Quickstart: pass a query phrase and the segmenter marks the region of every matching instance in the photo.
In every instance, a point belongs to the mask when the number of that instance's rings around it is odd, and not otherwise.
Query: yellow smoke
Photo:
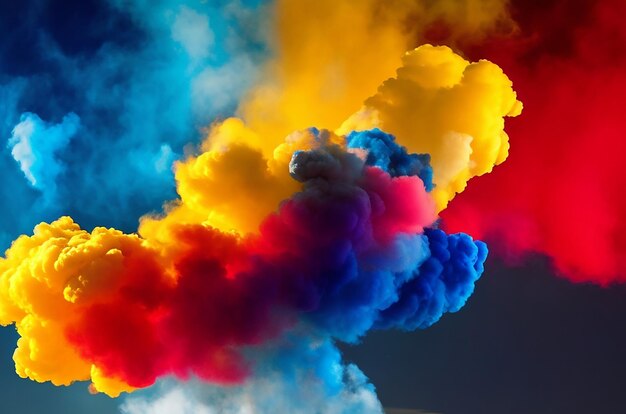
[[[513,24],[507,12],[508,0],[369,0],[347,1],[325,0],[276,0],[274,29],[277,41],[272,50],[274,56],[264,69],[262,78],[240,106],[239,114],[254,131],[264,138],[264,150],[267,155],[290,132],[313,126],[334,130],[349,116],[360,108],[364,100],[373,93],[382,81],[394,75],[395,71],[402,63],[401,59],[404,52],[423,43],[424,31],[435,24],[444,24],[448,29],[448,41],[453,42],[477,38]]]
[[[277,210],[280,202],[299,190],[302,185],[289,176],[289,164],[294,151],[312,149],[316,144],[316,137],[308,130],[298,131],[288,136],[266,157],[261,147],[262,139],[239,119],[231,118],[214,126],[202,147],[204,151],[198,156],[176,164],[175,179],[180,200],[166,207],[168,213],[163,217],[144,216],[141,221],[139,232],[145,238],[167,245],[171,236],[171,228],[181,223],[205,224],[227,232],[233,231],[242,234],[256,232],[262,220],[271,212]],[[328,133],[327,142],[343,145],[343,141],[334,134]]]
[[[435,189],[433,193],[440,211],[445,208],[448,202],[458,193],[464,190],[469,179],[489,172],[507,158],[509,146],[508,137],[504,130],[504,117],[516,116],[521,112],[522,104],[516,98],[511,82],[498,66],[488,61],[483,60],[476,63],[470,63],[447,47],[436,47],[425,45],[404,55],[403,62],[395,77],[387,80],[379,88],[377,93],[366,100],[364,106],[342,125],[339,131],[364,130],[377,127],[396,136],[399,142],[413,152],[430,154],[433,166]]]
[[[115,290],[121,275],[124,257],[144,249],[140,238],[133,235],[126,235],[114,229],[96,228],[90,233],[83,230],[68,217],[63,217],[50,224],[43,223],[35,227],[33,236],[20,236],[7,251],[5,258],[0,258],[0,325],[14,324],[20,336],[14,356],[16,371],[23,378],[30,378],[40,382],[49,381],[56,385],[68,385],[74,381],[90,379],[92,371],[99,372],[99,368],[87,362],[79,355],[65,337],[66,330],[86,306],[98,298]],[[103,388],[95,388],[113,396],[130,389],[128,385],[118,382],[116,387],[105,387],[115,380],[110,378]]]

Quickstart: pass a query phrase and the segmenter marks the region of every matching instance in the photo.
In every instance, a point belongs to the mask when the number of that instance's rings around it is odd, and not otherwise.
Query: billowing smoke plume
[[[0,86],[0,93],[10,98],[0,117],[13,153],[11,164],[27,183],[25,199],[56,200],[56,205],[37,210],[43,219],[63,211],[75,212],[91,229],[101,216],[129,231],[140,207],[147,213],[172,192],[172,163],[178,198],[164,205],[164,212],[143,215],[136,235],[101,226],[87,232],[68,216],[36,226],[33,236],[19,236],[0,262],[0,324],[15,324],[20,337],[14,357],[18,375],[59,385],[91,379],[92,390],[113,396],[158,384],[129,398],[121,409],[128,414],[168,412],[173,404],[185,412],[381,413],[374,389],[356,367],[342,363],[334,342],[355,342],[374,329],[422,330],[465,305],[483,271],[487,246],[465,234],[447,234],[438,227],[441,212],[445,230],[467,231],[475,237],[504,237],[508,252],[537,251],[553,255],[558,268],[576,280],[614,281],[624,274],[623,197],[614,189],[622,186],[618,93],[623,89],[622,60],[608,60],[624,43],[614,12],[623,8],[616,0],[602,5],[585,4],[587,15],[576,16],[587,31],[572,31],[568,2],[551,1],[542,12],[553,17],[537,22],[531,5],[497,0],[352,2],[280,0],[266,7],[254,1],[220,3],[219,8],[201,1],[148,3],[111,1],[110,5],[139,31],[137,42],[106,41],[93,55],[72,54],[47,37],[41,42],[59,73],[38,73],[27,81],[43,85],[55,78],[84,92],[31,110],[22,107],[30,99],[19,78]],[[498,63],[513,77],[527,106],[526,116],[512,122],[512,159],[508,168],[509,144],[504,119],[519,115],[523,106]],[[266,33],[255,14],[272,16],[272,36]],[[464,51],[464,57],[447,47],[426,45],[413,50],[424,38]],[[566,48],[547,40],[570,31]],[[198,152],[191,145],[201,132],[207,135]],[[254,65],[267,50],[271,55],[258,71]],[[495,169],[493,177],[477,178]]]
[[[113,395],[151,385],[160,377],[172,374],[184,379],[191,375],[219,384],[239,384],[257,373],[259,361],[247,352],[297,328],[323,340],[355,341],[372,328],[422,329],[437,321],[444,313],[458,311],[471,294],[486,257],[486,246],[464,235],[446,236],[441,230],[425,228],[435,225],[435,203],[427,191],[429,172],[428,157],[408,154],[391,136],[377,130],[352,134],[348,139],[313,129],[301,133],[287,169],[300,189],[262,221],[256,235],[222,231],[194,219],[200,215],[184,194],[169,216],[147,218],[139,235],[127,235],[113,229],[97,228],[90,233],[80,229],[69,217],[36,227],[34,235],[17,239],[0,264],[2,285],[0,313],[2,324],[15,323],[21,337],[15,355],[17,373],[37,380],[63,384],[91,378],[94,389]],[[63,355],[64,366],[48,363],[53,355]],[[190,215],[179,215],[180,209],[189,209]],[[190,158],[188,168],[200,159]],[[210,196],[211,186],[203,189]]]

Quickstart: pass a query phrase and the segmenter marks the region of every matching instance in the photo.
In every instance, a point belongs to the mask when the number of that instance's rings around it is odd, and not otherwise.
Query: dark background
[[[591,285],[577,285],[554,277],[545,261],[536,259],[522,267],[509,268],[491,259],[474,295],[459,313],[445,316],[440,322],[427,330],[410,333],[398,332],[373,332],[358,346],[342,346],[345,358],[358,364],[376,386],[380,399],[386,407],[417,408],[442,414],[620,414],[626,410],[626,337],[622,322],[626,314],[626,287],[601,288]],[[116,412],[118,402],[101,395],[89,395],[86,383],[60,388],[17,378],[11,357],[17,337],[13,327],[0,329],[0,395],[3,413],[32,413],[95,414]]]
[[[489,258],[486,271],[467,305],[457,314],[447,315],[437,324],[426,330],[412,333],[392,332],[371,333],[360,346],[343,347],[346,359],[356,362],[376,386],[383,405],[391,407],[413,407],[448,414],[588,414],[592,413],[615,414],[626,412],[626,335],[623,328],[623,321],[626,314],[626,289],[623,285],[606,288],[571,283],[555,277],[545,260],[535,259],[523,267],[511,268]]]

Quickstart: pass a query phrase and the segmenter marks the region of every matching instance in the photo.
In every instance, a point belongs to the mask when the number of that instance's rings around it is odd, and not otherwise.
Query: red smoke
[[[511,143],[510,158],[491,174],[472,180],[463,195],[456,198],[442,215],[447,231],[466,231],[475,237],[488,239],[492,250],[516,259],[525,252],[539,252],[552,257],[557,270],[572,281],[591,281],[602,284],[626,281],[626,116],[626,25],[622,22],[626,12],[626,4],[623,0],[587,1],[535,1],[519,0],[511,5],[512,14],[521,29],[516,35],[495,37],[483,44],[461,47],[473,58],[486,58],[500,65],[512,80],[525,107],[522,116],[506,121]]]
[[[184,379],[193,373],[201,378],[219,383],[235,383],[244,379],[248,372],[245,361],[236,351],[235,347],[257,343],[274,332],[267,312],[272,296],[258,289],[259,281],[240,275],[234,278],[228,269],[244,256],[244,248],[234,237],[200,225],[178,227],[176,232],[177,250],[174,265],[176,272],[175,277],[165,275],[153,257],[148,254],[126,256],[121,286],[83,311],[67,332],[68,338],[77,347],[84,358],[102,367],[106,374],[114,376],[135,387],[148,387],[160,376],[173,373]],[[273,318],[274,323],[280,323],[280,318]]]

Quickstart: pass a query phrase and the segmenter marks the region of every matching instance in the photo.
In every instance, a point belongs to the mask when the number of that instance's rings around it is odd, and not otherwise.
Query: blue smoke
[[[425,328],[437,322],[445,313],[458,311],[473,292],[476,281],[480,278],[487,255],[487,246],[465,234],[447,235],[439,229],[426,229],[423,234],[398,233],[391,243],[382,243],[374,238],[372,201],[370,194],[362,189],[363,159],[326,142],[324,132],[310,129],[319,142],[319,148],[294,153],[289,170],[294,178],[304,183],[303,190],[281,206],[280,213],[268,221],[267,226],[279,236],[272,243],[292,246],[279,262],[279,269],[265,270],[274,275],[284,274],[290,291],[297,292],[297,305],[304,313],[305,319],[320,333],[341,341],[356,342],[370,330],[395,328],[405,330]],[[427,160],[427,156],[418,156],[395,144],[393,136],[378,130],[350,134],[347,139],[350,144],[369,151],[364,162],[398,175],[414,175],[431,171],[429,165],[418,160]]]
[[[430,165],[430,154],[409,154],[406,148],[396,143],[393,135],[384,132],[376,128],[375,129],[363,131],[354,131],[347,135],[346,139],[348,147],[362,149],[367,151],[366,164],[379,167],[389,173],[392,177],[407,176],[417,176],[422,180],[427,191],[433,190],[433,171]]]
[[[241,96],[256,78],[256,68],[265,56],[263,6],[260,1],[208,2],[199,0],[177,1],[72,1],[65,5],[72,13],[60,16],[52,3],[43,1],[36,7],[13,5],[3,12],[15,35],[0,40],[1,65],[0,86],[0,134],[5,140],[0,166],[4,172],[1,186],[12,206],[22,213],[17,221],[6,214],[0,215],[0,228],[7,236],[0,247],[7,247],[7,241],[21,233],[29,231],[39,221],[53,219],[60,214],[71,214],[86,228],[104,224],[132,232],[140,215],[160,208],[162,202],[175,197],[172,162],[183,155],[187,146],[201,141],[204,127],[215,119],[232,115]],[[28,161],[23,155],[11,156],[11,149],[24,147],[25,140],[12,136],[12,131],[21,131],[27,118],[38,125],[39,137],[50,137],[55,124],[65,125],[64,117],[70,112],[80,119],[80,128],[50,149],[48,139],[30,141],[31,154],[39,153],[32,167],[24,168]]]
[[[317,280],[315,287],[308,290],[304,302],[313,309],[305,317],[315,328],[336,339],[355,343],[371,329],[391,329],[412,330],[426,328],[437,322],[445,313],[458,311],[467,301],[484,269],[483,265],[488,252],[485,244],[465,234],[447,235],[439,229],[426,229],[424,234],[398,234],[388,246],[377,245],[371,238],[370,203],[367,194],[358,188],[358,178],[362,164],[355,155],[325,146],[324,134],[313,127],[310,131],[318,138],[321,149],[297,152],[293,157],[291,166],[293,178],[305,182],[305,190],[294,198],[306,208],[299,208],[296,222],[308,223],[307,231],[297,230],[297,242],[304,252],[316,252],[311,263],[301,256],[291,272],[306,280]],[[346,137],[348,147],[366,150],[365,164],[381,168],[392,176],[417,176],[424,182],[426,188],[432,189],[432,172],[428,155],[409,154],[405,148],[398,145],[393,136],[375,128],[371,131],[353,132]],[[309,273],[320,267],[324,276],[317,278]]]
[[[55,193],[57,176],[64,170],[64,166],[57,158],[57,153],[64,149],[69,143],[70,139],[76,134],[80,126],[80,121],[77,115],[73,113],[67,114],[59,124],[51,125],[43,121],[35,114],[26,113],[21,115],[20,122],[12,129],[12,135],[8,142],[12,156],[18,163],[20,168],[31,185],[35,188],[43,191],[47,203],[56,201]]]
[[[180,414],[214,413],[231,414],[257,413],[268,414],[279,413],[302,414],[383,414],[382,408],[376,396],[374,387],[354,364],[343,364],[340,352],[328,339],[314,338],[301,334],[289,334],[263,349],[255,351],[250,357],[256,361],[260,361],[251,377],[243,385],[227,387],[211,385],[194,380],[183,382],[164,380],[151,389],[137,391],[122,404],[121,411],[125,414],[154,414],[174,412]]]
[[[461,309],[474,291],[475,282],[479,279],[484,269],[483,265],[486,259],[488,251],[485,243],[473,240],[470,236],[463,234],[446,235],[443,231],[436,229],[427,229],[424,236],[428,242],[430,255],[406,282],[399,286],[397,301],[379,314],[374,326],[378,329],[384,329],[395,328],[405,330],[423,329],[435,324],[446,312],[455,312]]]

